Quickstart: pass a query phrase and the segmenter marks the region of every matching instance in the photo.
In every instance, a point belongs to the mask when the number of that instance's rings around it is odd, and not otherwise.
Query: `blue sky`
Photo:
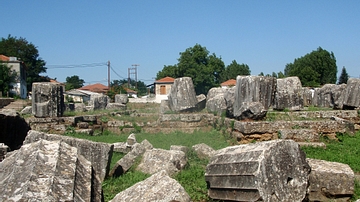
[[[157,73],[166,65],[176,64],[180,53],[197,44],[205,46],[210,53],[216,53],[228,66],[234,59],[239,63],[248,64],[253,75],[283,71],[286,64],[320,47],[334,53],[337,60],[338,76],[344,65],[351,77],[360,77],[360,1],[307,0],[299,1],[286,0],[280,1],[236,0],[180,0],[154,0],[142,1],[138,0],[78,1],[3,0],[1,4],[2,10],[0,14],[1,20],[0,37],[6,38],[10,34],[16,37],[23,37],[38,47],[40,57],[46,61],[48,69],[46,75],[63,83],[68,76],[77,75],[88,84],[99,83],[107,84],[107,68],[105,64],[109,60],[114,71],[111,71],[111,80],[128,78],[128,69],[134,64],[139,64],[136,77],[147,84],[152,83]],[[56,67],[75,65],[74,68],[58,68]],[[95,63],[102,63],[98,66],[86,65]]]

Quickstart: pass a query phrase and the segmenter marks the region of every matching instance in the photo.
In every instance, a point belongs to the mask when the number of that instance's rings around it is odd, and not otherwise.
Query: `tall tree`
[[[84,80],[79,78],[79,76],[75,75],[74,75],[70,77],[66,77],[65,90],[68,90],[80,88],[83,86],[85,81]]]
[[[347,72],[345,67],[343,67],[341,73],[340,77],[339,78],[338,84],[342,84],[344,83],[346,84],[349,78],[349,76]]]
[[[41,73],[46,73],[45,61],[40,58],[38,50],[36,46],[29,42],[24,38],[21,37],[19,38],[8,35],[8,38],[1,38],[0,43],[0,54],[2,54],[11,57],[16,57],[25,63],[27,70],[27,87],[28,91],[31,91],[33,81],[34,82],[49,81],[49,78],[40,76]]]
[[[191,77],[193,81],[196,93],[199,94],[206,94],[210,88],[220,85],[220,76],[225,68],[224,62],[218,57],[217,57],[215,53],[211,54],[209,52],[206,48],[198,44],[193,47],[187,48],[185,51],[180,53],[180,57],[177,64],[170,66],[164,66],[163,70],[157,73],[157,78],[155,79],[160,79],[166,76],[171,76],[175,78],[180,77]]]
[[[337,72],[337,68],[335,56],[334,56],[333,52],[329,52],[319,47],[316,51],[312,51],[312,52],[300,58],[295,59],[293,63],[287,64],[284,70],[285,76],[298,76],[304,86],[316,86],[323,85],[327,83],[335,83],[337,79],[336,76]]]
[[[16,72],[12,71],[9,67],[1,63],[0,64],[0,90],[4,96],[5,95],[8,94],[12,88],[13,87],[12,84],[14,84],[16,79]]]
[[[221,76],[221,82],[228,81],[226,80],[233,79],[237,79],[235,78],[239,75],[250,75],[251,72],[249,66],[246,64],[239,64],[235,61],[237,60],[233,60],[231,64],[226,67]]]

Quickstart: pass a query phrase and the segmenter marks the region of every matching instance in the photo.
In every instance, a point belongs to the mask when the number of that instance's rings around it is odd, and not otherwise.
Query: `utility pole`
[[[107,64],[108,68],[108,92],[110,89],[110,62],[109,60]]]
[[[132,74],[134,74],[135,78],[136,90],[137,88],[137,66],[141,66],[138,64],[134,64],[131,66],[135,66],[132,68],[128,68],[128,87],[130,87],[131,75]]]

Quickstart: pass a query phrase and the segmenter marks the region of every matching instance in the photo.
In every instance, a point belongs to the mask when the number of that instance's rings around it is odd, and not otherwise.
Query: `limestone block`
[[[7,153],[8,147],[8,146],[3,143],[0,143],[0,162],[2,162],[5,158]]]
[[[91,106],[89,108],[89,110],[102,110],[106,109],[107,104],[110,103],[110,98],[106,95],[101,95],[103,94],[98,95],[96,94],[92,94],[90,97],[89,105],[87,106]]]
[[[106,109],[109,110],[126,110],[126,105],[119,103],[109,103],[106,105]]]
[[[246,201],[287,201],[292,202],[297,201],[301,201],[305,198],[308,185],[308,181],[310,170],[305,158],[305,154],[300,149],[298,144],[291,140],[274,140],[270,141],[229,147],[217,151],[215,155],[210,161],[206,168],[205,179],[209,187],[208,193],[211,198],[223,200]]]
[[[167,175],[166,171],[160,171],[143,181],[137,183],[131,187],[117,194],[110,202],[130,202],[134,201],[149,202],[157,201],[170,202],[190,202],[191,200],[190,196],[186,192],[185,190],[178,182]]]
[[[128,147],[130,147],[136,143],[137,143],[135,134],[133,133],[129,135],[127,139],[127,143],[126,141]]]
[[[267,114],[267,110],[265,108],[262,103],[258,102],[243,102],[240,107],[235,111],[234,112],[234,117],[239,120],[249,119],[254,120],[259,120],[263,119],[266,115]]]
[[[174,84],[172,85],[171,90],[168,96],[168,100],[170,109],[173,111],[180,112],[187,111],[191,111],[195,109],[198,102],[192,80],[190,77],[181,77],[183,78],[178,78],[174,80]]]
[[[131,148],[127,146],[128,145],[124,142],[116,142],[118,143],[113,143],[114,147],[114,152],[127,153],[131,151]]]
[[[36,142],[22,146],[20,149],[15,151],[0,164],[0,193],[0,201],[41,201],[45,200],[50,201],[101,201],[102,195],[102,191],[101,184],[98,177],[92,172],[92,164],[76,151],[77,149],[61,141],[53,141],[41,140]]]
[[[65,108],[64,105],[63,86],[59,84],[55,83],[45,82],[41,82],[37,83],[33,83],[32,86],[32,113],[33,113],[35,117],[61,117],[63,114]]]
[[[127,94],[116,94],[115,97],[115,103],[116,103],[125,104],[123,105],[127,104],[129,100]]]
[[[227,90],[226,88],[218,87],[213,87],[215,88],[211,88],[208,92],[206,96],[207,102],[210,98],[211,99],[218,95],[224,95]]]
[[[77,152],[84,157],[93,164],[94,172],[100,177],[101,183],[108,174],[113,150],[113,145],[111,144],[97,142],[93,142],[88,140],[81,139],[53,134],[48,134],[41,132],[30,130],[24,142],[24,144],[35,142],[41,139],[52,141],[59,140],[63,141],[72,146],[77,148]]]
[[[233,113],[234,115],[234,108],[235,98],[235,94],[236,86],[234,86],[232,87],[227,89],[226,94],[225,92],[224,96],[226,107],[226,116],[230,118],[232,118],[234,117]]]
[[[286,77],[288,78],[277,79],[276,89],[273,108],[277,110],[283,110],[286,108],[290,110],[299,110],[303,109],[304,100],[303,99],[303,91],[300,79],[297,77]]]
[[[137,170],[139,170],[145,173],[152,174],[153,174],[162,170],[166,170],[166,172],[170,175],[171,175],[183,169],[187,163],[187,161],[185,153],[181,151],[171,150],[155,149],[151,149],[153,150],[146,150],[141,161],[137,168]]]
[[[203,143],[199,144],[197,144],[192,146],[192,148],[196,153],[199,158],[204,159],[209,159],[214,155],[215,151],[214,149],[207,145]]]
[[[342,109],[344,100],[346,85],[344,84],[339,85],[333,84],[325,84],[323,87],[315,89],[313,101],[314,106],[321,107],[326,107],[338,109]]]
[[[234,110],[234,115],[239,108],[240,110],[242,103],[247,102],[249,103],[254,102],[258,102],[262,103],[266,110],[272,106],[274,98],[276,87],[276,78],[272,77],[256,76],[237,76],[237,79],[235,91],[235,101],[233,106]]]
[[[331,162],[322,160],[312,159],[307,158],[307,161],[311,168],[311,171],[309,181],[310,185],[308,189],[308,197],[310,201],[348,201],[354,193],[354,182],[355,178],[354,173],[350,167],[346,164],[335,162]]]
[[[320,133],[318,133],[314,130],[308,129],[282,129],[278,131],[278,133],[281,139],[291,139],[297,142],[318,142],[320,139]]]
[[[360,107],[360,79],[356,78],[349,78],[347,84],[344,97],[344,103],[343,101],[344,107],[352,109]]]
[[[31,114],[32,112],[32,106],[26,106],[25,108],[21,110],[20,114],[24,115],[27,114]]]
[[[216,114],[217,116],[221,116],[222,114],[226,113],[226,108],[227,110],[226,104],[225,97],[224,99],[224,94],[218,94],[209,99],[207,99],[206,106],[207,111]]]
[[[177,145],[171,145],[170,148],[170,150],[175,150],[184,152],[186,154],[189,150],[189,148],[185,146]]]

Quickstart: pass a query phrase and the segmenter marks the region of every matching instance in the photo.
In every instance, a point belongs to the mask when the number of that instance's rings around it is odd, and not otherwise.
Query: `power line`
[[[106,63],[90,63],[88,64],[82,64],[66,65],[50,65],[44,66],[48,69],[53,69],[70,68],[81,68],[92,67],[105,66],[108,64]]]
[[[110,66],[111,70],[119,77],[125,79],[125,77],[119,75],[112,67],[113,66]]]

